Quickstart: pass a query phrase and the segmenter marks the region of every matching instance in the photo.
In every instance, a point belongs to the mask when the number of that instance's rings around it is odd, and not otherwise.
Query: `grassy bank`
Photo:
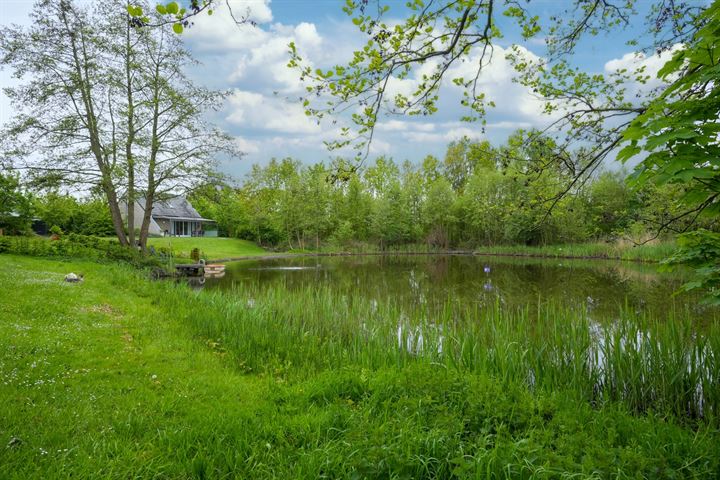
[[[676,248],[675,243],[668,241],[650,244],[635,245],[630,242],[604,242],[558,245],[537,246],[511,245],[472,247],[466,247],[449,250],[450,252],[465,253],[473,253],[477,255],[492,255],[561,258],[600,259],[612,259],[633,261],[654,262],[662,261],[673,253]],[[354,254],[375,254],[386,253],[390,254],[435,253],[447,253],[448,250],[436,248],[423,244],[396,245],[381,249],[375,244],[363,243],[359,242],[349,246],[324,246],[317,250],[291,250],[292,253]]]
[[[174,256],[182,258],[189,258],[192,248],[198,248],[204,257],[211,260],[250,256],[266,254],[266,251],[252,242],[235,238],[209,237],[164,237],[162,238],[152,238],[148,239],[148,244],[157,248],[164,247],[172,251]]]
[[[530,247],[526,246],[504,246],[484,247],[475,249],[475,253],[481,255],[500,255],[563,258],[614,259],[635,261],[654,262],[661,261],[670,256],[676,250],[675,242],[668,242],[638,245],[627,242],[621,243],[610,243],[600,242],[594,243],[559,245]]]
[[[678,317],[673,323],[633,318],[593,330],[584,315],[554,307],[542,312],[505,312],[496,306],[482,311],[448,309],[442,319],[401,315],[393,305],[377,306],[314,289],[298,294],[249,290],[230,296],[195,291],[169,283],[151,283],[129,267],[0,255],[0,282],[11,287],[0,290],[0,398],[5,412],[0,417],[0,463],[7,478],[278,478],[605,478],[609,477],[708,478],[720,473],[720,435],[717,429],[717,325],[704,325],[701,333]],[[595,331],[609,343],[599,350],[609,357],[604,375],[582,360]],[[678,412],[682,402],[695,399],[699,380],[705,409]],[[66,284],[61,277],[69,271],[86,274],[83,284]],[[684,373],[691,354],[708,359]],[[523,315],[535,315],[534,330],[529,336]],[[634,338],[638,348],[622,348]],[[588,386],[602,379],[598,392]]]

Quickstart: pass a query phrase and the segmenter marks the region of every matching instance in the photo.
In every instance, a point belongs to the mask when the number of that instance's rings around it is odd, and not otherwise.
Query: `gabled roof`
[[[156,218],[181,219],[186,220],[209,221],[213,220],[203,218],[192,206],[187,199],[180,197],[173,198],[163,201],[156,201],[153,206],[152,216]]]

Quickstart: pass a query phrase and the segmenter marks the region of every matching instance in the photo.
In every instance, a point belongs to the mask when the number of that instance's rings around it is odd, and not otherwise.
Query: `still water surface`
[[[449,255],[392,256],[304,257],[241,261],[227,264],[225,278],[206,280],[205,289],[241,289],[251,284],[269,289],[283,287],[291,291],[312,286],[331,288],[341,295],[358,296],[377,302],[392,302],[409,310],[421,307],[430,310],[441,309],[448,302],[488,305],[498,302],[508,308],[528,307],[532,309],[544,303],[587,309],[595,321],[601,322],[616,319],[621,307],[662,319],[673,312],[701,322],[719,316],[718,309],[701,305],[698,296],[686,294],[673,295],[683,282],[682,274],[658,273],[656,265],[602,260],[535,259],[529,258]]]

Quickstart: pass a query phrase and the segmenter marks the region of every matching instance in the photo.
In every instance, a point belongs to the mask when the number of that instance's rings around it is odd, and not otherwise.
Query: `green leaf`
[[[166,5],[166,7],[167,13],[172,14],[177,14],[179,10],[179,6],[178,6],[177,2],[171,2]],[[182,33],[177,31],[176,31],[176,33]]]
[[[177,24],[173,24],[173,31],[177,34],[182,34],[184,29],[183,25],[179,23],[175,23]]]
[[[129,5],[128,4],[127,9],[128,12],[131,17],[139,17],[143,15],[143,12],[142,7],[138,6]]]
[[[159,14],[163,15],[167,13],[167,10],[165,6],[161,4],[157,4],[159,5],[156,5],[156,9]]]
[[[617,155],[616,159],[624,163],[629,159],[634,156],[641,152],[641,148],[636,145],[628,145],[621,150]]]

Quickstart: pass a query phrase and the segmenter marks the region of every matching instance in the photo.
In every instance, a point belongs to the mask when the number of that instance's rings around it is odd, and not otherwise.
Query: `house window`
[[[183,236],[188,236],[190,233],[190,229],[188,223],[189,222],[179,221],[174,221],[174,235]]]

